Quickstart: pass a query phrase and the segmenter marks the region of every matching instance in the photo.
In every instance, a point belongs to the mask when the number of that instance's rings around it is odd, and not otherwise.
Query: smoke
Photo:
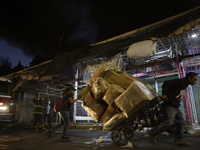
[[[13,0],[7,0],[5,1],[1,1],[0,6],[0,39],[7,41],[7,43],[18,48],[22,49],[25,55],[34,57],[38,54],[49,57],[53,57],[53,56],[60,46],[60,51],[67,51],[83,47],[95,42],[96,36],[98,32],[98,25],[94,22],[90,20],[90,13],[91,15],[90,7],[87,5],[86,0],[82,0],[78,1],[74,0]]]
[[[92,43],[98,42],[150,24],[172,16],[200,5],[200,1],[192,0],[188,3],[188,0],[181,0],[173,1],[175,0],[151,1],[120,1],[112,0],[108,1],[82,0],[5,0],[0,2],[0,38],[6,41],[11,45],[16,47],[22,49],[25,55],[33,57],[38,54],[52,58],[57,50],[68,51],[87,46]]]

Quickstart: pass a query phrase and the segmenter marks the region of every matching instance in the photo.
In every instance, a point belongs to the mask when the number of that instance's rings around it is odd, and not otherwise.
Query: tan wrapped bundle
[[[116,72],[111,70],[107,70],[105,75],[104,78],[106,81],[112,84],[118,84],[118,79],[119,81],[120,74],[116,73]]]
[[[88,91],[90,91],[90,89],[91,89],[89,85],[88,85],[82,90],[81,91],[78,95],[78,97],[81,97],[81,100],[84,101],[86,94],[87,96]]]
[[[84,104],[86,103],[82,103],[82,106],[87,112],[96,122],[100,121],[101,117],[104,112],[106,108],[107,107],[105,107],[102,105],[98,103],[95,103],[91,108],[85,105]]]
[[[82,103],[83,108],[87,111],[90,116],[96,121],[100,121],[101,117],[105,111],[107,107],[107,104],[98,103],[94,98],[90,91],[88,91],[87,95],[86,95],[84,103]]]
[[[114,65],[112,66],[111,66],[108,68],[120,74],[122,73],[121,69]]]
[[[114,116],[117,112],[113,107],[108,106],[106,110],[102,116],[101,118],[101,122],[104,124]]]
[[[104,96],[105,92],[102,92],[100,85],[95,82],[92,84],[91,90],[96,100],[102,100],[103,96]]]
[[[108,89],[106,93],[103,98],[103,99],[109,106],[113,106],[114,100],[125,91],[123,88],[118,85],[114,84],[110,84]]]
[[[120,76],[118,82],[118,86],[119,84],[122,88],[127,89],[134,80],[134,78],[127,74],[120,74]]]
[[[91,92],[92,91],[88,91],[85,97],[84,104],[85,105],[89,107],[92,107],[94,103],[95,105],[97,102],[93,96]]]
[[[104,77],[105,74],[108,68],[107,64],[103,63],[105,64],[100,65],[98,69],[96,71],[93,76],[96,77]]]
[[[102,80],[102,77],[95,77],[93,76],[90,80],[89,84],[91,87],[94,82],[98,82],[98,81]]]
[[[107,124],[104,124],[103,130],[111,130],[116,126],[126,119],[126,118],[123,113],[118,113],[114,115],[110,120],[105,123]]]
[[[106,80],[102,78],[102,80],[100,80],[99,84],[101,88],[102,92],[106,92],[108,89],[108,84],[110,83],[106,82]]]
[[[147,83],[148,82],[137,77],[133,77],[134,79],[135,80],[136,80],[144,84],[148,89],[149,91],[150,89],[150,92],[154,95],[156,96],[154,97],[159,97],[159,95],[156,91],[155,88],[154,88]]]
[[[116,99],[115,98],[115,103],[117,107],[121,110],[126,117],[129,118],[136,112],[141,108],[147,103],[156,97],[158,95],[154,95],[151,90],[148,89],[146,85],[138,81],[133,81],[126,91],[122,94]]]

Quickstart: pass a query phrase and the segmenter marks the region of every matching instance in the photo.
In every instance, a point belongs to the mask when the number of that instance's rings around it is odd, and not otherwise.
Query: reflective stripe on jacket
[[[45,103],[42,101],[36,99],[38,98],[34,98],[33,101],[35,105],[34,107],[34,111],[33,114],[44,114],[46,110]]]

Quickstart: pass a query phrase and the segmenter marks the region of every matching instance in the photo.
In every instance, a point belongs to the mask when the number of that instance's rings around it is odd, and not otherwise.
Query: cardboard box
[[[102,78],[102,79],[99,83],[99,84],[101,88],[102,92],[106,92],[108,89],[109,84],[106,80]]]
[[[108,69],[108,68],[107,64],[103,63],[105,64],[100,65],[98,69],[96,71],[93,76],[96,77],[104,77],[105,74]]]
[[[101,117],[105,111],[108,105],[104,103],[100,103],[95,100],[91,92],[92,91],[88,91],[87,96],[86,94],[85,100],[82,104],[82,106],[87,112],[96,122],[99,121],[100,121]]]
[[[108,82],[112,84],[118,84],[118,79],[119,81],[120,74],[116,73],[116,72],[111,70],[107,70],[105,74],[104,79]]]
[[[82,106],[87,112],[96,122],[100,121],[101,117],[105,111],[106,109],[107,108],[98,103],[95,103],[91,108],[85,105],[84,104],[86,103],[82,103]]]
[[[148,86],[138,81],[133,81],[126,91],[121,94],[116,100],[115,98],[115,103],[117,107],[121,110],[126,117],[129,118],[136,112],[141,108],[147,103],[149,102],[157,96],[158,95],[154,95],[154,93],[146,87]]]
[[[103,98],[103,99],[109,106],[113,106],[114,100],[125,91],[123,88],[118,85],[114,84],[110,84],[108,89]]]
[[[104,124],[114,116],[117,112],[113,107],[109,106],[108,106],[106,110],[102,116],[101,118],[101,122]]]
[[[93,96],[91,92],[92,91],[88,91],[85,97],[84,104],[85,105],[89,107],[92,107],[93,105],[97,103],[97,102]]]
[[[98,82],[98,81],[102,80],[102,77],[95,77],[93,76],[90,80],[89,84],[91,87],[94,82]]]
[[[91,88],[88,84],[82,91],[81,89],[81,92],[77,95],[80,96],[82,101],[84,101],[86,94],[87,96],[88,90],[89,92]]]
[[[102,100],[105,94],[105,92],[102,92],[100,85],[95,82],[92,84],[91,90],[93,94],[95,99],[98,100]]]
[[[96,83],[100,85],[102,91],[105,92],[106,92],[110,83],[106,81],[106,80],[101,77],[92,77],[89,84],[91,87],[93,83]]]
[[[118,86],[119,84],[122,88],[127,89],[134,80],[134,78],[127,74],[120,74],[120,76],[118,82]]]
[[[126,118],[123,113],[118,113],[114,115],[110,120],[105,123],[107,124],[104,124],[103,130],[109,130],[110,131],[115,127],[125,120]]]

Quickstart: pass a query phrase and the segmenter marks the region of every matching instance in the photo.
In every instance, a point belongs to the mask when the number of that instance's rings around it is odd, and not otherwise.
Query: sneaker
[[[52,136],[52,130],[48,130],[47,133],[48,137],[51,138]]]
[[[156,136],[152,130],[149,130],[148,133],[150,139],[155,145],[157,141],[156,140],[155,136]]]
[[[71,138],[67,135],[62,135],[61,139],[69,139]]]
[[[188,147],[192,145],[188,142],[186,142],[181,140],[177,140],[173,142],[175,143],[174,144],[178,146],[184,146]]]

